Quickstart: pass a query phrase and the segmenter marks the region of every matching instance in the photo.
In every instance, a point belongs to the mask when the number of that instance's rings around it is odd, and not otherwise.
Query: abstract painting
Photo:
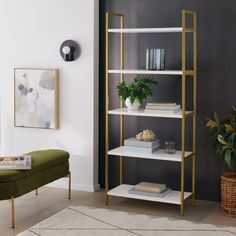
[[[16,68],[14,71],[14,121],[16,127],[27,127],[47,129],[58,129],[58,80],[57,74],[58,74],[56,69],[32,69]]]

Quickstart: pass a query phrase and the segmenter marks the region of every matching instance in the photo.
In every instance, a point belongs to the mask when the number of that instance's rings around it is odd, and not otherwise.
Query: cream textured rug
[[[20,236],[66,236],[204,236],[231,236],[236,235],[236,227],[226,227],[207,224],[195,223],[183,220],[171,219],[164,217],[154,217],[145,215],[135,214],[118,211],[104,209],[92,208],[81,206],[77,207],[73,206],[67,208],[55,215],[30,228],[19,235]]]

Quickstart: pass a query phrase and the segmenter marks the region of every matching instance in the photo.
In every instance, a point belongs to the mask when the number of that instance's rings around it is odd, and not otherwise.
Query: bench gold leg
[[[38,195],[38,189],[36,189],[36,195]]]
[[[14,202],[14,198],[12,195],[11,199],[11,203],[12,217],[12,228],[15,228],[15,215]]]
[[[68,199],[71,199],[71,174],[70,172],[68,176],[69,180],[69,190]]]

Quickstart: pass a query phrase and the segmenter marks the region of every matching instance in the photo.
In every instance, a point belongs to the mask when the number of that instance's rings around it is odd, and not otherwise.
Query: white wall
[[[72,187],[75,189],[80,189],[92,191],[98,187],[98,161],[97,140],[98,116],[98,0],[0,0],[0,86],[1,108],[1,154],[19,154],[34,150],[52,148],[60,148],[71,152]],[[14,110],[13,71],[14,67],[45,68],[58,68],[60,72],[59,83],[60,125],[60,129],[56,130],[44,130],[29,128],[20,128],[14,127]],[[62,42],[67,39],[71,39],[77,41],[80,45],[82,50],[81,56],[77,61],[65,63],[60,56],[59,49]]]

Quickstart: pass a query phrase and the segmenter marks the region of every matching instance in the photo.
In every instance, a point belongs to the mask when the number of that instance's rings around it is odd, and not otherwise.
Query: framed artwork
[[[14,71],[14,125],[17,127],[26,127],[48,129],[58,129],[58,70],[54,69],[35,69],[19,68],[15,68]]]

